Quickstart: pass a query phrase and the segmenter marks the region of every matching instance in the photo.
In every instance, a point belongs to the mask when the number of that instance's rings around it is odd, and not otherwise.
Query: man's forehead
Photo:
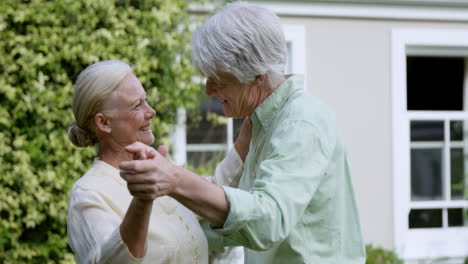
[[[216,73],[217,77],[213,77],[214,80],[219,81],[234,82],[239,81],[232,73],[224,72],[218,72]]]

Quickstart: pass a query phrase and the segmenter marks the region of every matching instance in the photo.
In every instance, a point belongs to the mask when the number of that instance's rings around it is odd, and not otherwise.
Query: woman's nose
[[[150,119],[154,117],[156,115],[156,111],[150,106],[148,104],[148,111],[146,111],[145,116],[146,119]]]

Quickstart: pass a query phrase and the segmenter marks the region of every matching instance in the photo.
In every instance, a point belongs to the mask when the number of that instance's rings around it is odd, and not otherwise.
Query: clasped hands
[[[157,151],[153,148],[140,142],[134,142],[134,143],[125,147],[125,150],[133,155],[134,160],[121,162],[119,166],[120,170],[120,175],[127,183],[127,187],[130,193],[137,198],[146,201],[153,201],[155,198],[166,195],[170,195],[173,191],[179,180],[176,173],[177,167],[168,161],[165,157],[167,154],[167,147],[163,146],[159,147]]]

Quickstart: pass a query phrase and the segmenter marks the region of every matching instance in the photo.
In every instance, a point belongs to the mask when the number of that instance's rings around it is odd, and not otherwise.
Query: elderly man
[[[231,176],[242,173],[237,188],[212,184],[191,172],[172,164],[156,152],[146,160],[129,161],[120,163],[121,175],[127,182],[130,192],[135,195],[171,196],[208,221],[204,228],[211,247],[232,246],[246,246],[245,263],[260,264],[282,263],[361,264],[365,262],[365,255],[347,155],[339,135],[334,114],[321,102],[304,92],[304,82],[301,76],[283,76],[286,57],[286,44],[279,18],[268,10],[245,3],[235,3],[229,5],[215,14],[193,36],[193,63],[207,77],[206,92],[209,96],[215,96],[223,103],[224,115],[237,118],[248,117],[247,122],[251,122],[251,139],[249,151],[243,164],[236,147],[222,162],[222,169],[231,168]],[[145,145],[136,143],[127,147],[127,151],[135,153],[145,151]]]

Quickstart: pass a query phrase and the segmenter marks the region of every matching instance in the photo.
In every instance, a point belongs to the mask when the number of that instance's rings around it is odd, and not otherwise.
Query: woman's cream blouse
[[[78,263],[190,263],[208,264],[208,248],[207,241],[195,214],[173,199],[167,196],[158,198],[154,200],[144,258],[134,258],[121,238],[119,227],[130,204],[132,197],[127,188],[126,183],[119,175],[119,170],[96,158],[93,165],[86,174],[75,183],[72,190],[69,204],[68,221],[68,235],[69,243],[74,252]]]

